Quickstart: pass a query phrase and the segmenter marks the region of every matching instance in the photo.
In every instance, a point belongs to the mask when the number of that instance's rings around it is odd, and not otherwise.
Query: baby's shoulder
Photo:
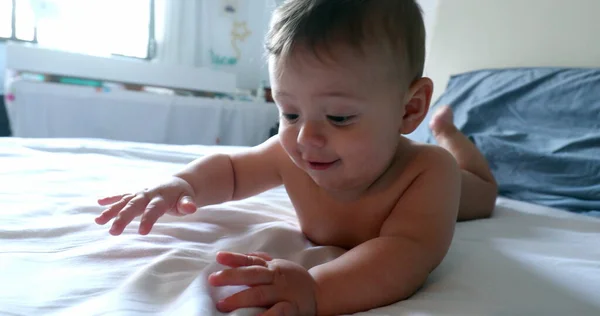
[[[438,168],[458,168],[456,161],[452,155],[445,149],[437,145],[409,142],[404,150],[407,154],[398,156],[404,156],[405,162],[404,161],[405,167],[404,173],[411,174],[421,174],[427,171],[434,170]]]
[[[425,175],[435,173],[443,173],[446,171],[452,171],[457,168],[454,158],[450,153],[441,147],[429,144],[423,144],[412,142],[407,142],[398,147],[395,161],[385,174],[379,178],[378,185],[372,186],[374,192],[388,192],[385,194],[395,195],[398,197],[403,196],[415,183],[416,179]]]
[[[431,144],[417,143],[412,143],[411,146],[415,147],[416,159],[426,164],[434,163],[442,161],[453,161],[454,159],[450,152],[443,148],[443,147]]]

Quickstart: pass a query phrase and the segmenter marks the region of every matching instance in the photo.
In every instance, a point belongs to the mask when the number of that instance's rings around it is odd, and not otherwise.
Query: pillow
[[[447,89],[432,108],[444,104],[450,105],[455,114],[455,125],[470,138],[486,157],[499,185],[499,194],[511,198],[563,209],[575,212],[587,212],[600,211],[600,69],[546,68],[516,68],[483,70],[460,74],[451,77]],[[436,143],[431,134],[421,130],[427,142]]]

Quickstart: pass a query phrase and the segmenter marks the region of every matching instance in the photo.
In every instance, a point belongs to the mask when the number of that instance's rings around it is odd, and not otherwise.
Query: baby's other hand
[[[194,213],[197,208],[195,202],[195,195],[192,186],[186,181],[178,177],[173,177],[159,185],[134,194],[125,194],[101,198],[97,202],[103,206],[109,206],[106,210],[101,213],[95,220],[97,224],[103,225],[115,218],[109,231],[111,235],[120,235],[128,224],[136,217],[142,215],[139,228],[139,233],[145,235],[149,233],[158,219],[166,213],[172,215],[181,216]]]
[[[317,285],[308,271],[303,267],[291,261],[280,259],[272,259],[269,255],[262,253],[254,253],[246,255],[224,251],[217,254],[217,262],[230,268],[210,275],[208,280],[211,285],[216,287],[231,286],[248,286],[249,288],[225,298],[217,303],[217,309],[222,312],[231,312],[239,308],[256,307],[267,307],[268,309],[263,315],[316,315],[316,299]]]

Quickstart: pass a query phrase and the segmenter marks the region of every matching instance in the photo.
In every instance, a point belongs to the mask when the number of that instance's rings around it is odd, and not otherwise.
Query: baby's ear
[[[431,79],[424,77],[414,82],[409,89],[407,96],[409,97],[404,106],[404,115],[402,121],[402,126],[400,132],[402,134],[410,134],[420,125],[425,118],[428,112],[433,91],[433,83]]]

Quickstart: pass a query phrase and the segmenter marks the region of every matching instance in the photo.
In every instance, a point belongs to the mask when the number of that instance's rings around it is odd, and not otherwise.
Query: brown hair
[[[345,44],[363,54],[369,49],[376,48],[378,54],[388,54],[386,61],[396,66],[402,80],[407,87],[415,80],[422,76],[425,56],[425,31],[421,8],[414,0],[288,0],[275,10],[266,39],[266,49],[268,54],[280,60],[285,59],[291,55],[295,47],[300,46],[307,48],[319,58],[320,53],[329,52],[333,45]]]

